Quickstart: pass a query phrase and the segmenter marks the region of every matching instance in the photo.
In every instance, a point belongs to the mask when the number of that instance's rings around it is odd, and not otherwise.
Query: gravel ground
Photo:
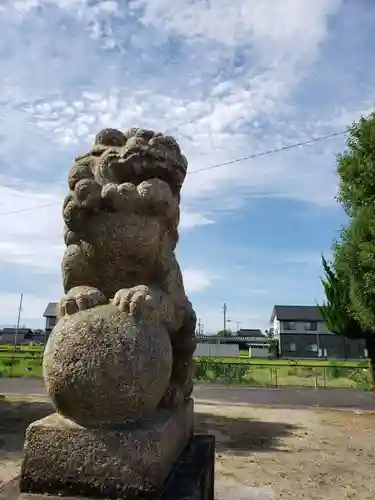
[[[334,500],[354,499],[368,500],[373,498],[375,493],[375,462],[374,439],[375,414],[358,411],[327,411],[312,409],[294,409],[219,405],[211,404],[196,404],[196,432],[215,434],[217,442],[216,457],[216,478],[217,500],[239,500],[317,499]],[[51,405],[45,401],[37,401],[33,398],[22,398],[18,396],[0,401],[0,482],[6,483],[19,474],[25,428],[31,422],[51,412]],[[0,492],[0,499],[14,500],[9,492]]]

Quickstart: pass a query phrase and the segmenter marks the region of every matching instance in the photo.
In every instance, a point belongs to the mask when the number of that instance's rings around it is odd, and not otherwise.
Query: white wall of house
[[[267,347],[250,347],[249,350],[249,357],[252,358],[268,358],[269,354],[269,348]]]
[[[240,353],[238,344],[216,344],[202,343],[198,343],[195,351],[194,356],[215,357],[239,357]]]
[[[274,332],[274,336],[275,335],[280,333],[280,321],[276,318],[278,317],[274,317],[273,323],[272,326]]]

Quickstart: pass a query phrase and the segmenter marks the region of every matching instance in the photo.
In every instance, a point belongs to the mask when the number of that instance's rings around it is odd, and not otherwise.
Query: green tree
[[[333,268],[333,264],[329,264],[322,255],[322,263],[325,276],[321,279],[324,289],[326,300],[322,305],[318,305],[324,319],[327,327],[331,332],[349,339],[364,339],[366,343],[366,347],[371,364],[372,377],[375,385],[375,350],[374,335],[371,330],[364,329],[356,318],[352,310],[350,295],[350,281],[349,276],[339,272]]]
[[[217,336],[222,337],[230,337],[234,334],[233,333],[231,329],[226,329],[225,331],[223,330],[219,330],[221,331],[217,332]]]
[[[324,280],[322,280],[327,301],[320,307],[329,330],[349,338],[363,338],[366,342],[366,346],[372,366],[373,377],[375,381],[375,218],[375,112],[369,116],[361,119],[350,127],[347,142],[347,151],[337,156],[337,168],[339,176],[339,189],[338,198],[348,217],[348,224],[342,229],[339,241],[333,245],[333,261],[330,266],[323,257]]]
[[[352,312],[365,330],[371,330],[375,332],[375,112],[368,117],[361,119],[350,127],[347,143],[348,148],[346,152],[338,156],[339,189],[338,198],[349,218],[349,223],[343,230],[341,234],[341,240],[335,247],[334,252],[335,268],[348,277],[350,299]]]

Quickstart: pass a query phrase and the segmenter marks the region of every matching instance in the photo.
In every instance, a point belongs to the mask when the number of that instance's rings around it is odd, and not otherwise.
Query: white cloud
[[[31,79],[26,86],[24,71],[8,78],[6,88],[19,90],[6,112],[6,123],[23,119],[32,124],[38,139],[35,143],[37,150],[42,137],[45,149],[59,148],[67,151],[86,148],[94,133],[104,126],[124,127],[137,124],[168,131],[176,135],[190,159],[191,169],[195,169],[298,140],[305,135],[301,129],[290,135],[285,128],[286,101],[309,69],[326,34],[329,16],[337,11],[341,2],[334,0],[305,1],[286,0],[270,7],[270,1],[240,1],[219,0],[214,2],[155,0],[130,2],[128,10],[114,2],[91,2],[84,0],[54,0],[44,4],[58,6],[60,12],[74,17],[85,29],[100,21],[110,25],[114,45],[122,45],[125,35],[119,26],[132,26],[131,33],[142,32],[142,53],[150,51],[153,43],[161,38],[163,43],[171,36],[178,36],[186,46],[174,71],[170,62],[163,66],[163,71],[144,78],[139,67],[135,66],[133,72],[139,79],[120,78],[122,72],[112,69],[119,63],[133,67],[139,54],[134,51],[133,39],[127,39],[126,53],[116,60],[108,56],[109,77],[103,80],[103,72],[92,71],[91,85],[79,85],[73,90],[56,94],[56,87]],[[305,188],[313,183],[319,184],[327,175],[322,167],[313,174],[305,168],[295,171],[297,163],[304,164],[306,154],[288,153],[260,161],[240,163],[188,177],[184,191],[187,210],[212,220],[200,207],[222,209],[221,198],[238,199],[246,194],[269,192],[317,203],[332,198],[332,191],[318,192]],[[63,85],[82,76],[82,62],[88,54],[87,68],[102,64],[84,40],[84,30],[80,36],[75,35],[75,52],[55,37],[54,42],[59,55]],[[16,19],[21,22],[40,2],[7,2],[9,13],[16,7],[22,16]],[[42,44],[34,47],[40,51],[40,59],[33,62],[35,74],[39,74],[38,68],[39,60],[51,59],[50,48],[46,38]],[[260,123],[265,120],[274,131],[271,136],[264,136]],[[6,134],[10,157],[17,145]],[[135,13],[138,17],[138,28],[131,25]],[[53,36],[44,24],[43,36]],[[43,86],[43,92],[34,92],[34,85]],[[17,63],[19,67],[31,64],[23,59]],[[205,66],[200,59],[202,49],[205,55]],[[183,81],[179,78],[184,72],[188,78]],[[142,24],[147,26],[148,32],[143,31]]]
[[[214,221],[202,214],[196,213],[190,213],[187,211],[182,211],[180,225],[181,229],[190,229],[199,226],[205,225],[209,225],[214,223]]]
[[[183,275],[185,288],[188,294],[200,292],[210,287],[212,284],[215,277],[209,274],[207,271],[189,268],[185,268],[183,271]]]
[[[29,267],[30,269],[58,273],[60,269],[60,263],[63,251],[63,244],[61,208],[60,204],[56,203],[56,199],[62,199],[61,192],[55,189],[41,193],[0,186],[0,213],[16,210],[12,214],[0,216],[0,230],[2,237],[0,243],[0,262],[10,264],[18,264]],[[37,210],[26,210],[31,207],[36,207],[40,204],[48,207]],[[25,210],[18,213],[17,210]]]

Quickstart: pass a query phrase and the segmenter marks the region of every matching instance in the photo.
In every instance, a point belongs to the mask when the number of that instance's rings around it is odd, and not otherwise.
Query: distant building
[[[239,329],[236,335],[236,336],[241,337],[260,338],[266,338],[266,336],[262,333],[260,329]]]
[[[225,337],[214,335],[196,335],[197,347],[197,352],[203,352],[203,346],[209,344],[210,345],[221,345],[221,346],[237,344],[238,348],[238,352],[252,349],[258,349],[264,353],[261,357],[268,356],[271,343],[270,339],[266,336],[258,329],[240,329],[237,335],[233,335]],[[202,346],[198,348],[198,346]]]
[[[19,328],[18,330],[15,328],[5,328],[2,330],[0,330],[0,345],[27,345],[33,342],[33,330],[28,328]]]
[[[270,320],[270,325],[273,330],[273,338],[278,341],[279,356],[286,358],[316,358],[359,359],[368,357],[365,347],[365,342],[361,340],[352,340],[336,335],[329,331],[317,306],[303,306],[275,305]]]
[[[52,302],[48,304],[46,309],[43,315],[46,319],[45,326],[45,336],[47,340],[53,328],[56,325],[57,321],[57,304],[56,302]]]

